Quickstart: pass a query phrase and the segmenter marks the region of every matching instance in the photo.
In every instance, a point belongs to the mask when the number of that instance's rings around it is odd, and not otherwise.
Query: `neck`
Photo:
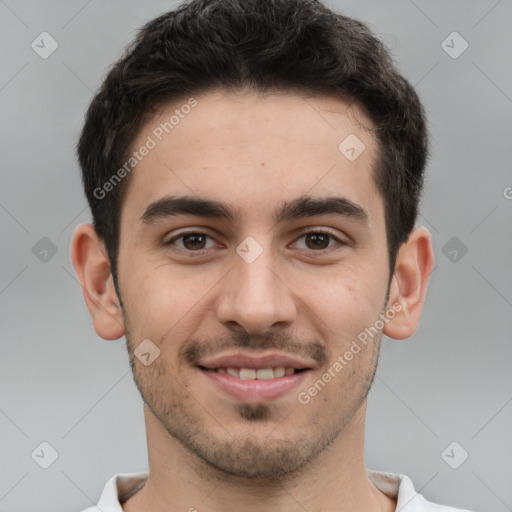
[[[157,418],[145,407],[145,414],[150,472],[145,486],[122,505],[124,512],[167,512],[171,510],[184,510],[192,512],[239,512],[242,503],[244,512],[258,512],[263,509],[287,512],[309,510],[353,512],[364,510],[370,512],[395,512],[396,502],[377,489],[367,478],[364,460],[364,432],[366,403],[363,404],[350,422],[328,448],[296,474],[272,481],[248,480],[226,474],[210,466],[186,449],[167,433]]]

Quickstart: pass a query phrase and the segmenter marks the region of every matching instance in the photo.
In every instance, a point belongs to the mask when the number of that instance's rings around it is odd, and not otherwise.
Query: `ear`
[[[434,259],[430,234],[426,228],[420,227],[414,229],[405,243],[400,246],[391,283],[387,309],[393,309],[399,312],[384,326],[383,333],[388,336],[395,339],[405,339],[414,334],[417,330],[426,295],[429,280],[434,264]],[[396,307],[400,304],[401,308]]]
[[[71,259],[80,282],[87,307],[92,318],[95,331],[101,337],[108,340],[114,340],[122,337],[125,333],[124,323],[119,299],[116,293],[110,269],[110,264],[104,243],[98,236],[92,224],[82,224],[77,227],[74,233],[71,246]]]

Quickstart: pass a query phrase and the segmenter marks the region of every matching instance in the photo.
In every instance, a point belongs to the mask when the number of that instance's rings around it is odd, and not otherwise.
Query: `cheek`
[[[329,344],[334,352],[340,352],[366,328],[373,324],[380,313],[385,300],[386,282],[372,271],[363,271],[359,269],[347,267],[324,279],[311,279],[308,287],[304,288],[301,297],[304,302],[313,313],[312,317],[318,329],[326,340],[332,340]]]
[[[138,262],[134,262],[133,272],[125,273],[125,286],[123,298],[133,331],[132,335],[142,340],[148,338],[155,342],[166,352],[170,350],[177,351],[182,340],[190,336],[204,318],[210,299],[208,291],[214,289],[221,276],[211,270],[199,272],[190,269],[180,270],[166,262],[155,262],[149,265],[148,259],[140,258]]]
[[[123,299],[128,314],[130,318],[134,334],[152,339],[161,339],[186,313],[190,308],[186,290],[179,279],[175,278],[168,270],[168,265],[156,265],[148,266],[147,261],[142,258],[138,261],[134,261],[130,271],[126,271],[124,276]]]

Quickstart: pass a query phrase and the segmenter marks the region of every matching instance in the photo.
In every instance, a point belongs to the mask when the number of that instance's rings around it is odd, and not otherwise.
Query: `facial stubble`
[[[352,365],[346,381],[353,384],[349,389],[338,389],[343,396],[341,403],[342,412],[336,413],[336,403],[329,404],[329,398],[325,391],[315,398],[318,404],[328,409],[320,416],[310,407],[310,417],[307,423],[291,431],[287,427],[287,422],[294,419],[295,410],[276,422],[276,404],[264,404],[240,403],[233,406],[239,419],[235,428],[225,422],[223,415],[214,412],[210,403],[202,403],[190,393],[190,382],[179,377],[165,358],[165,340],[158,343],[161,354],[151,365],[145,366],[134,355],[135,343],[128,316],[123,307],[128,353],[135,383],[146,405],[171,437],[195,457],[198,465],[205,465],[216,472],[221,480],[230,479],[255,482],[260,481],[269,483],[294,477],[304,472],[307,467],[338,438],[365,400],[375,377],[380,349],[381,333],[364,350],[371,350],[364,365]],[[275,341],[274,346],[286,349],[286,342]],[[254,436],[255,429],[259,432],[264,428],[270,433]],[[273,336],[266,339],[270,347],[273,341]],[[309,407],[300,404],[297,400],[295,408]]]

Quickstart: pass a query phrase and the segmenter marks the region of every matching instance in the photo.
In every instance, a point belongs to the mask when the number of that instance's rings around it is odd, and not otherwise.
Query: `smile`
[[[232,376],[245,380],[266,380],[284,377],[295,373],[300,370],[291,367],[287,368],[283,367],[267,368],[256,369],[250,368],[222,367],[214,368],[215,369],[201,368],[208,371],[213,371],[222,374],[226,373]]]
[[[202,374],[208,379],[208,383],[223,394],[240,401],[252,403],[261,403],[269,400],[273,400],[283,396],[299,386],[312,369],[300,369],[280,367],[270,368],[247,368],[225,367],[213,368],[198,367]]]

